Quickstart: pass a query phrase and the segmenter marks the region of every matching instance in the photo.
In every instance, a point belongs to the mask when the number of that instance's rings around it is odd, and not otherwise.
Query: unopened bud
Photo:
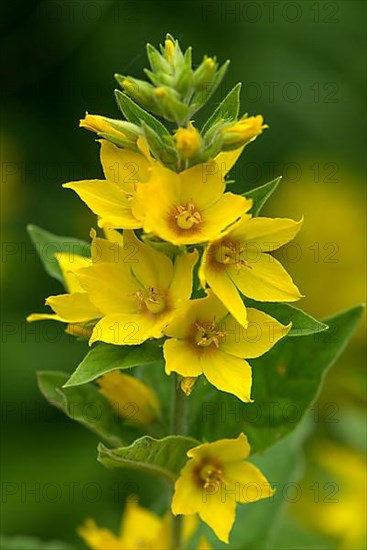
[[[187,159],[192,157],[200,151],[202,143],[200,134],[190,121],[188,128],[179,128],[176,132],[174,138],[176,143],[176,147],[178,151],[183,159]]]
[[[183,377],[180,383],[181,390],[188,396],[190,395],[197,381],[197,377]]]
[[[222,135],[224,139],[224,149],[228,147],[232,149],[235,148],[242,147],[252,141],[265,130],[269,126],[264,123],[263,115],[258,115],[242,119],[231,125],[226,127],[222,131]]]

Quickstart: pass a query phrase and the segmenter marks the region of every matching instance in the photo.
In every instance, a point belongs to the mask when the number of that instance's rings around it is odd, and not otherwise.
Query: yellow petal
[[[271,497],[275,492],[265,477],[257,467],[248,462],[235,461],[225,465],[225,475],[230,485],[235,482],[236,486],[236,500],[241,503],[252,502]]]
[[[225,183],[219,167],[215,161],[209,161],[209,162],[198,164],[180,173],[181,186],[179,199],[180,203],[184,205],[191,201],[200,209],[205,209],[218,200],[222,195],[225,189]]]
[[[238,321],[241,325],[246,326],[247,324],[247,317],[246,308],[242,299],[236,287],[225,269],[217,270],[209,264],[208,265],[202,264],[202,279],[205,277],[207,283],[210,287],[215,295],[218,297],[228,310]],[[207,260],[203,255],[203,263]]]
[[[154,322],[148,316],[117,313],[104,316],[95,326],[91,337],[89,341],[90,346],[97,341],[119,345],[139,345],[152,336],[152,332],[154,328]]]
[[[66,322],[61,317],[55,314],[39,313],[35,313],[27,316],[26,320],[28,321],[26,322],[32,322],[44,320],[53,320],[62,322]]]
[[[192,461],[188,461],[182,470],[180,475],[175,484],[175,489],[172,501],[172,513],[175,515],[183,514],[184,515],[191,515],[197,513],[200,507],[202,498],[202,490],[193,481],[193,475],[192,471],[193,467]]]
[[[248,324],[247,328],[242,327],[233,317],[229,316],[222,322],[221,328],[226,334],[220,344],[220,350],[224,352],[240,358],[255,358],[261,356],[274,346],[277,341],[286,336],[292,325],[285,326],[269,315],[261,311],[251,308],[247,308]]]
[[[91,264],[91,259],[81,256],[67,252],[56,254],[56,258],[60,267],[62,271],[67,290],[70,293],[82,292],[83,290],[80,284],[76,275],[75,276],[75,271],[87,267]]]
[[[222,391],[230,393],[234,395],[244,402],[252,402],[251,397],[252,374],[250,365],[244,360],[222,352],[218,349],[210,356],[210,360],[203,361],[203,372],[208,381],[218,389]]]
[[[126,548],[139,548],[144,541],[148,543],[156,538],[161,526],[162,520],[150,511],[140,506],[132,500],[128,500],[125,507],[123,516],[121,532],[121,537],[123,540]],[[145,548],[149,548],[148,544]]]
[[[176,256],[174,266],[174,271],[172,281],[170,287],[170,293],[174,302],[177,303],[187,300],[191,297],[193,281],[193,270],[198,258],[198,253],[196,250],[191,253],[186,253]]]
[[[235,164],[240,156],[244,148],[244,146],[237,149],[226,152],[220,152],[215,158],[216,162],[220,169],[224,177],[232,168]]]
[[[117,263],[121,257],[123,251],[120,245],[108,239],[104,239],[94,236],[93,237],[91,247],[91,255],[93,263]]]
[[[200,507],[198,511],[200,518],[212,528],[218,538],[223,542],[228,543],[229,534],[232,528],[234,522],[235,516],[236,503],[232,494],[226,494],[222,487],[218,487],[216,492],[212,494],[204,494],[200,503]]]
[[[125,546],[122,540],[117,537],[111,532],[107,529],[99,528],[96,524],[92,519],[88,519],[83,526],[79,527],[77,531],[79,535],[92,550],[125,550]]]
[[[146,288],[151,287],[158,291],[168,288],[173,275],[173,266],[170,258],[163,253],[156,250],[152,247],[144,243],[137,238],[133,231],[123,231],[125,256],[123,260],[129,268],[133,271],[135,276],[142,286]]]
[[[97,307],[90,302],[88,295],[85,293],[77,293],[52,296],[47,298],[46,302],[64,322],[73,323],[86,322],[101,317],[101,313]]]
[[[199,357],[190,347],[187,343],[173,338],[165,341],[163,349],[165,361],[165,370],[168,375],[173,371],[185,377],[196,377],[202,374],[202,365]]]
[[[245,459],[250,455],[250,446],[247,438],[242,432],[236,439],[223,439],[210,443],[205,443],[189,450],[186,454],[190,457],[199,458],[208,457],[217,457],[223,464],[229,462]]]
[[[83,180],[76,182],[71,182],[63,185],[63,187],[73,189],[78,195],[96,215],[101,218],[99,225],[117,228],[122,228],[133,229],[141,227],[141,222],[134,217],[131,208],[131,197],[126,193],[116,184],[110,181],[98,180]]]
[[[140,290],[138,284],[131,276],[127,265],[114,263],[104,263],[102,264],[96,264],[91,267],[78,271],[78,277],[82,286],[88,294],[91,302],[97,306],[103,314],[116,313],[135,313],[139,307],[138,297],[134,294]]]
[[[226,193],[214,204],[213,204],[203,212],[203,218],[204,222],[202,228],[200,228],[201,237],[201,241],[212,241],[218,238],[219,234],[232,224],[239,218],[246,213],[251,206],[252,202],[239,195],[237,195],[230,193]]]
[[[277,260],[268,254],[256,254],[256,257],[246,259],[249,265],[238,269],[234,266],[227,267],[228,272],[233,282],[245,296],[260,301],[268,301],[273,302],[277,301],[284,302],[296,301],[302,297],[298,289],[294,284],[290,276]]]
[[[241,244],[250,246],[262,252],[269,252],[277,249],[292,240],[302,227],[303,219],[298,222],[285,218],[266,218],[256,217],[249,219],[244,219],[241,224],[237,225],[235,230],[231,233],[231,237],[235,238]]]
[[[101,140],[101,149],[100,154],[101,162],[106,179],[120,186],[124,191],[130,191],[136,182],[146,182],[149,178],[149,170],[150,164],[144,155],[135,152],[128,149],[120,148],[110,142],[105,140]]]

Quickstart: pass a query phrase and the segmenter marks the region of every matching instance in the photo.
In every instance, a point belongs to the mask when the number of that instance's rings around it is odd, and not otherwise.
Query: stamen
[[[175,216],[176,222],[179,228],[184,229],[191,229],[195,225],[201,223],[202,219],[200,212],[197,210],[195,205],[190,201],[186,206],[180,205],[176,205],[176,212]]]

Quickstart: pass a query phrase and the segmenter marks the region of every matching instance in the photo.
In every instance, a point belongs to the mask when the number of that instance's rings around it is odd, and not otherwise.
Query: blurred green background
[[[241,111],[263,115],[270,128],[255,143],[250,145],[233,172],[238,189],[246,190],[264,183],[276,175],[284,175],[280,191],[267,205],[266,214],[274,216],[305,217],[305,225],[294,249],[289,248],[283,261],[306,296],[300,305],[316,316],[328,315],[365,300],[365,144],[363,140],[365,117],[365,3],[360,1],[248,1],[47,0],[42,2],[10,2],[1,4],[3,64],[1,150],[2,314],[2,531],[8,535],[25,534],[47,539],[60,539],[79,545],[74,529],[87,515],[116,531],[125,495],[138,491],[142,505],[151,504],[158,486],[149,477],[136,483],[131,475],[109,472],[95,461],[97,439],[47,405],[37,390],[35,372],[40,369],[73,370],[86,351],[86,345],[76,342],[51,323],[26,325],[24,319],[28,313],[43,310],[44,298],[61,290],[57,282],[45,274],[27,236],[25,226],[32,222],[54,233],[86,239],[95,219],[75,196],[60,186],[67,181],[102,176],[94,135],[78,128],[78,120],[87,112],[118,118],[113,92],[115,71],[141,78],[147,63],[144,49],[147,41],[157,46],[168,31],[181,40],[182,47],[193,46],[195,64],[199,63],[204,53],[232,61],[227,78],[212,100],[213,107],[238,80],[244,81]],[[298,541],[302,532],[309,545],[288,548],[310,548],[311,532],[334,539],[332,548],[364,548],[363,501],[363,459],[365,390],[364,379],[364,332],[361,326],[348,349],[326,378],[306,450],[304,484],[321,483],[326,474],[340,485],[339,503],[332,507],[303,499],[289,510],[278,548],[287,548],[286,533]],[[197,123],[204,121],[208,109],[197,116]]]

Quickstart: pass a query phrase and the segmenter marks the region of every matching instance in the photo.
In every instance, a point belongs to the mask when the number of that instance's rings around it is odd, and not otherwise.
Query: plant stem
[[[179,434],[183,435],[185,433],[186,425],[186,396],[179,386],[177,374],[173,374],[172,386],[171,425],[171,434],[175,435]],[[176,516],[172,515],[171,529],[172,545],[172,549],[179,550],[182,548],[182,538],[183,516]]]

